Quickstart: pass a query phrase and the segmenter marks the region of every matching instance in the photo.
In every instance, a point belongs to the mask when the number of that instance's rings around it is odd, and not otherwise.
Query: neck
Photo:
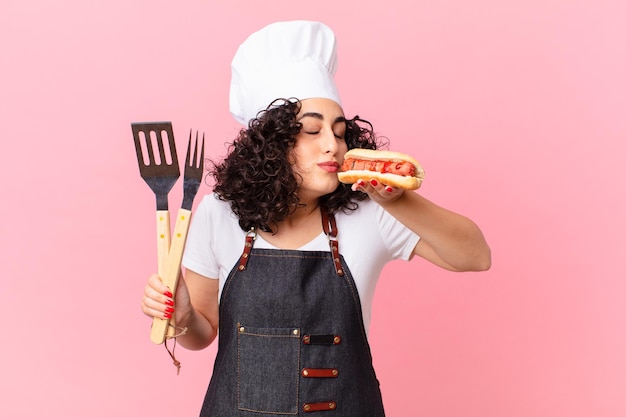
[[[297,208],[289,217],[279,224],[279,228],[284,226],[289,227],[297,228],[310,222],[315,220],[319,220],[320,216],[320,205],[318,200],[311,203],[307,203]]]
[[[271,233],[259,231],[260,235],[271,244],[282,249],[294,249],[299,248],[313,239],[322,232],[322,226],[320,208],[319,202],[317,201],[313,204],[308,204],[300,207],[286,219],[278,224],[276,229]]]

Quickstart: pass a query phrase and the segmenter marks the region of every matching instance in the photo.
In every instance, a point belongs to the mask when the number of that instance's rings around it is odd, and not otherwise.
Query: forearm
[[[185,348],[191,350],[201,350],[208,346],[216,339],[217,333],[217,324],[213,325],[210,321],[199,312],[193,308],[179,320],[177,319],[177,327],[176,332],[179,333],[184,330],[184,334],[177,337],[177,341]]]
[[[449,269],[459,271],[477,271],[489,269],[491,262],[490,250],[481,231],[474,222],[463,216],[436,205],[417,193],[406,191],[396,200],[380,203],[386,210],[403,224],[420,236],[422,242],[416,247],[415,254],[422,256]]]

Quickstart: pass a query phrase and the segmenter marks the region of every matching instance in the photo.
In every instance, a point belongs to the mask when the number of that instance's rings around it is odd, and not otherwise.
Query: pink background
[[[229,64],[236,47],[250,32],[276,20],[301,18],[326,21],[338,33],[340,63],[337,77],[347,114],[369,118],[397,149],[414,155],[428,171],[422,193],[440,204],[469,216],[480,224],[493,250],[493,268],[487,273],[453,274],[420,262],[391,264],[385,271],[376,297],[371,342],[389,416],[626,416],[626,287],[623,270],[625,253],[624,146],[626,132],[626,4],[622,0],[330,1],[301,2],[285,1],[3,1],[0,7],[2,177],[0,291],[4,316],[0,340],[0,416],[196,416],[210,375],[215,347],[202,352],[177,351],[184,367],[178,377],[164,349],[149,342],[149,320],[138,310],[145,278],[156,269],[153,195],[139,176],[130,127],[133,121],[172,120],[181,154],[190,128],[208,132],[207,154],[219,159],[238,127],[227,111]],[[181,182],[170,195],[171,207],[178,207]]]

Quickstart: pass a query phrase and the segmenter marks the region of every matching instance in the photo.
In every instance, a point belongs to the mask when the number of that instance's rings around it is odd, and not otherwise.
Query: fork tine
[[[189,166],[194,167],[196,166],[196,162],[198,161],[198,132],[196,129],[196,139],[194,143],[193,152],[193,159],[189,165]]]
[[[195,166],[197,163],[198,144],[198,131],[196,131],[195,145],[194,149],[193,160],[192,166]]]
[[[205,136],[203,131],[202,143],[201,148],[201,153],[199,163],[199,168],[202,172],[203,171],[204,163],[204,148]]]
[[[190,154],[192,135],[192,131],[190,130],[188,142],[186,158],[185,163],[185,173],[187,172],[187,168],[190,164]]]
[[[191,210],[194,197],[198,190],[203,175],[204,157],[204,133],[202,140],[202,145],[200,145],[199,134],[197,131],[192,153],[192,131],[190,131],[185,167],[183,187],[183,201],[182,208],[189,210]],[[199,153],[198,146],[203,146]],[[201,156],[198,158],[198,153]],[[193,155],[193,160],[191,159]]]
[[[200,156],[198,159],[198,148],[200,144],[199,139],[199,135],[196,131],[196,137],[194,141],[193,150],[193,155],[192,152],[192,133],[190,130],[190,135],[188,145],[185,167],[186,177],[197,177],[197,170],[200,169],[201,170],[203,166],[204,152],[204,133],[203,135]]]

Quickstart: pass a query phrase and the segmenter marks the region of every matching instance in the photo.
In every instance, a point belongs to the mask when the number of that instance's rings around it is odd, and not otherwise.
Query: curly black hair
[[[294,145],[296,136],[302,128],[302,124],[296,121],[296,117],[301,107],[300,101],[292,98],[276,100],[249,122],[247,129],[242,129],[235,140],[228,145],[228,153],[225,159],[211,167],[210,174],[215,179],[214,191],[219,199],[230,202],[233,212],[239,219],[239,226],[247,232],[253,227],[270,232],[301,205],[298,195],[299,180],[292,170],[289,155]],[[349,149],[357,148],[376,149],[381,146],[381,141],[373,131],[371,123],[356,116],[346,120],[345,140]],[[322,197],[319,201],[332,213],[340,210],[347,212],[358,209],[358,202],[369,197],[365,193],[352,191],[350,185],[340,183],[335,191]]]

